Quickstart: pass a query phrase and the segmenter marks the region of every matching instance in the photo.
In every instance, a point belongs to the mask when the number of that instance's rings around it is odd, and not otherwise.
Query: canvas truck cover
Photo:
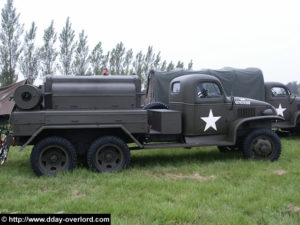
[[[14,95],[14,91],[15,91],[17,87],[21,86],[27,83],[27,80],[23,80],[23,81],[18,82],[8,86],[0,88],[0,124],[2,124],[7,123],[10,115],[14,107],[15,103],[14,101],[9,98]]]
[[[145,104],[152,102],[162,102],[168,105],[169,99],[169,89],[170,83],[174,78],[185,75],[190,74],[204,74],[211,75],[218,78],[221,82],[227,96],[232,96],[251,98],[259,100],[264,101],[265,96],[264,87],[264,80],[263,75],[261,70],[257,68],[253,68],[239,69],[228,67],[226,67],[218,70],[206,69],[197,71],[185,70],[177,70],[169,72],[151,71],[150,72],[148,77]]]

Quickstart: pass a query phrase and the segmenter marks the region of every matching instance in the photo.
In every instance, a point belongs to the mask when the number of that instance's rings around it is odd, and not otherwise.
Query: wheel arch
[[[243,136],[255,129],[263,128],[272,129],[272,123],[276,120],[282,120],[282,118],[278,116],[260,116],[256,117],[244,118],[234,122],[229,129],[229,133],[232,138],[231,139],[233,144],[236,144],[237,138],[239,136]]]

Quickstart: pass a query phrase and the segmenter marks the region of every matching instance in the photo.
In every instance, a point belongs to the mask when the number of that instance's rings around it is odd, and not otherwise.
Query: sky
[[[257,67],[262,70],[266,81],[276,81],[286,83],[293,81],[300,81],[300,0],[294,0],[180,0],[83,0],[14,0],[14,5],[20,15],[20,22],[24,24],[27,31],[34,20],[38,28],[37,33],[37,44],[41,44],[44,31],[50,24],[53,19],[57,34],[61,32],[68,16],[77,35],[84,30],[88,37],[88,42],[91,50],[100,40],[105,52],[109,51],[118,43],[122,41],[127,49],[132,48],[135,54],[141,50],[145,53],[149,45],[153,47],[155,52],[161,52],[162,59],[175,62],[181,60],[187,65],[192,58],[194,64],[193,69],[197,70],[206,68],[213,69],[219,69],[223,67],[234,67],[238,68]],[[2,9],[7,0],[0,0],[0,6]]]

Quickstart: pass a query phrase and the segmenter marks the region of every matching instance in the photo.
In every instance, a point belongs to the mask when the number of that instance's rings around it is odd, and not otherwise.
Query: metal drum
[[[15,90],[14,97],[15,102],[18,108],[25,110],[27,110],[32,109],[38,106],[41,102],[42,98],[42,94],[40,90],[36,87],[32,85],[24,85],[19,87]]]

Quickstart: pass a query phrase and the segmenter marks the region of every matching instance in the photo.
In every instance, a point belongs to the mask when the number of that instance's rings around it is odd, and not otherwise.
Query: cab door
[[[270,88],[269,98],[270,100],[270,104],[272,104],[276,109],[278,115],[283,117],[286,120],[290,120],[291,116],[290,108],[290,98],[289,89],[288,91],[285,87],[279,86],[274,86]]]
[[[229,124],[232,119],[233,113],[231,102],[227,100],[224,93],[222,89],[218,83],[213,81],[200,81],[196,86],[197,89],[195,98],[194,113],[194,135],[208,135],[227,134]]]

